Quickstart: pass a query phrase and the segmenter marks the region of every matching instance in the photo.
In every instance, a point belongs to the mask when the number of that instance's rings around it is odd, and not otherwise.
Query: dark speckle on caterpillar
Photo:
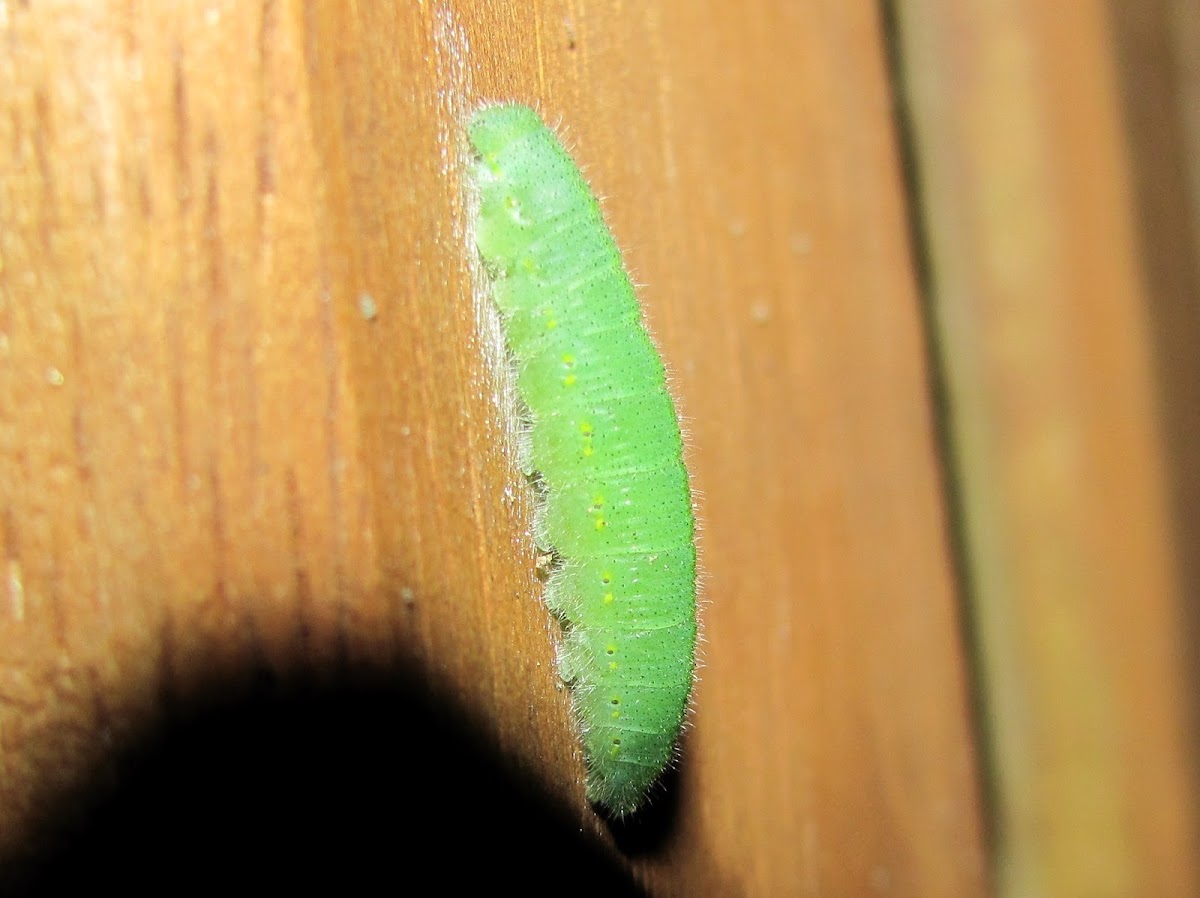
[[[529,416],[523,466],[543,487],[535,524],[536,543],[557,559],[546,586],[546,602],[565,624],[558,669],[570,688],[585,750],[588,798],[620,817],[635,811],[674,755],[693,683],[696,637],[696,558],[693,508],[679,425],[660,357],[646,331],[634,289],[595,198],[568,152],[532,109],[517,104],[484,107],[471,118],[468,134],[476,156],[471,180],[479,201],[474,238],[491,280],[491,292],[501,314],[519,392]]]

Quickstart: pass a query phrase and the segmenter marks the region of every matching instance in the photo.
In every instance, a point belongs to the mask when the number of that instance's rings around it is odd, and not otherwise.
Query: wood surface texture
[[[1103,4],[954,3],[935,1],[897,4],[914,133],[917,182],[926,237],[937,343],[945,373],[947,425],[958,489],[994,796],[995,865],[1001,895],[1185,895],[1197,892],[1194,761],[1190,735],[1186,582],[1180,562],[1196,549],[1178,541],[1167,490],[1170,461],[1154,377],[1154,285],[1140,252],[1133,184],[1138,174],[1125,137],[1112,25]]]
[[[504,838],[506,870],[554,870],[554,852],[522,826],[539,808],[619,884],[578,871],[563,891],[692,896],[1190,895],[1198,891],[1194,783],[1197,482],[1197,258],[1196,68],[1183,65],[1200,32],[1192,3],[1151,3],[1140,17],[1091,2],[591,2],[23,2],[0,2],[0,860],[0,869],[41,870],[123,794],[150,747],[210,707],[261,709],[264,696],[336,723],[319,734],[334,761],[301,770],[295,817],[330,840],[380,799],[398,797],[377,870],[414,851],[404,830],[445,816],[461,869],[486,875],[485,844]],[[581,752],[553,659],[558,626],[540,602],[530,488],[515,466],[516,427],[501,335],[467,233],[465,116],[488,99],[532,103],[560,130],[597,192],[635,280],[684,416],[701,530],[703,659],[680,763],[643,824],[613,827],[585,803]],[[456,758],[461,745],[520,785],[504,802],[416,763],[391,771],[391,750]],[[208,825],[217,831],[272,802],[255,793],[231,801]],[[256,729],[233,731],[234,754],[198,763],[215,784]],[[363,804],[320,804],[351,771]],[[365,708],[377,745],[328,707]],[[1132,88],[1175,98],[1148,114]],[[310,757],[295,739],[269,761]]]

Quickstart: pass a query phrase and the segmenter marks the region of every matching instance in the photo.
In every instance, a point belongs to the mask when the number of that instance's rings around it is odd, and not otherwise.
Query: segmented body
[[[522,105],[485,107],[472,118],[468,131],[477,156],[473,178],[480,202],[475,243],[493,277],[493,295],[501,313],[521,395],[531,417],[524,465],[538,475],[545,492],[535,521],[538,545],[559,557],[546,589],[547,604],[565,622],[559,672],[571,688],[588,764],[587,796],[619,816],[634,810],[670,760],[684,719],[693,679],[696,633],[696,562],[693,509],[678,420],[658,352],[648,336],[634,289],[595,199],[574,162],[534,111]]]

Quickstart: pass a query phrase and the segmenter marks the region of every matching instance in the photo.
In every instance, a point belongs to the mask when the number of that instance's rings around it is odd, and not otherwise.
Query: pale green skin
[[[686,711],[693,678],[696,635],[694,518],[679,426],[659,355],[646,332],[634,290],[597,203],[575,163],[533,110],[517,105],[487,107],[474,115],[468,129],[478,157],[472,177],[481,202],[475,241],[493,277],[493,294],[505,323],[507,343],[517,368],[518,388],[532,419],[525,467],[539,474],[546,494],[536,520],[536,541],[561,559],[546,587],[546,601],[566,624],[559,671],[571,687],[588,765],[587,796],[619,817],[634,812],[672,757]]]

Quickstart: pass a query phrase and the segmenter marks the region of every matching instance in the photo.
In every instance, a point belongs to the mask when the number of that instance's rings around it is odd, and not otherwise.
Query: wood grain
[[[1158,382],[1154,328],[1168,319],[1195,337],[1182,301],[1160,291],[1162,277],[1148,279],[1143,237],[1178,235],[1169,219],[1139,234],[1111,23],[1102,4],[952,3],[934,1],[896,4],[939,344],[980,658],[995,807],[995,865],[1001,895],[1186,895],[1198,892],[1192,680],[1189,670],[1187,560],[1196,557],[1184,516],[1172,518],[1170,459],[1195,422],[1164,426],[1163,411],[1194,406],[1195,386],[1179,375],[1196,367],[1190,360]]]
[[[717,3],[131,4],[5,6],[0,179],[1,483],[7,569],[0,625],[0,843],[11,854],[33,844],[48,799],[107,766],[112,750],[203,695],[251,690],[259,674],[332,681],[363,668],[409,681],[462,713],[485,750],[526,774],[645,888],[659,895],[976,895],[984,893],[984,850],[966,673],[925,348],[880,18],[871,2]],[[584,804],[579,750],[552,666],[554,625],[537,600],[528,491],[515,471],[495,319],[472,281],[461,189],[462,115],[486,97],[534,102],[562,128],[597,189],[637,279],[686,416],[703,533],[705,649],[693,720],[659,840],[635,852]],[[465,802],[464,819],[490,813]]]

